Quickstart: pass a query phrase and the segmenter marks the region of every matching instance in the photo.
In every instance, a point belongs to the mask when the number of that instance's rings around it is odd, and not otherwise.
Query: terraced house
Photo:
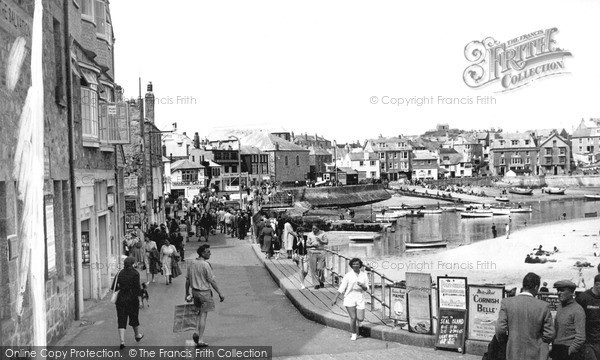
[[[398,137],[380,137],[376,139],[371,139],[367,140],[364,149],[365,152],[377,154],[380,164],[380,175],[382,179],[386,179],[390,181],[395,181],[404,178],[410,179],[412,177],[411,166],[411,162],[413,149],[407,138],[400,136]]]
[[[534,136],[528,132],[522,133],[496,133],[490,141],[490,167],[492,171],[492,175],[498,175],[502,176],[511,170],[518,175],[538,175],[538,156],[539,152]]]
[[[124,232],[123,144],[128,143],[128,124],[122,104],[118,102],[119,87],[114,80],[114,38],[108,0],[66,0],[42,1],[42,33],[33,33],[34,11],[39,11],[33,0],[1,0],[2,14],[10,14],[11,19],[0,15],[0,49],[24,54],[22,63],[11,63],[15,57],[0,56],[1,85],[0,90],[1,151],[0,194],[0,283],[0,346],[28,346],[34,343],[53,343],[63,335],[72,321],[80,317],[84,309],[84,299],[99,299],[107,293],[121,251],[120,240]],[[27,274],[22,267],[29,255],[18,248],[28,249],[24,244],[27,237],[23,230],[31,225],[23,215],[27,203],[17,198],[17,191],[22,184],[13,180],[12,171],[24,164],[15,153],[18,141],[31,138],[34,129],[20,128],[20,113],[29,111],[25,98],[30,87],[34,86],[32,67],[41,62],[44,110],[43,129],[44,166],[43,201],[37,205],[43,208],[43,236],[37,239],[33,248],[46,253],[43,265],[35,261],[30,269],[44,267],[44,292],[18,274]],[[41,60],[32,58],[34,45],[32,38],[42,36]],[[6,69],[20,67],[15,77]],[[41,305],[36,299],[45,299]]]

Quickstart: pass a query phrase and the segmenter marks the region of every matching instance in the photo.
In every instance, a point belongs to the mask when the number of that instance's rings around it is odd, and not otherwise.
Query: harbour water
[[[505,225],[510,222],[511,233],[532,225],[560,221],[566,216],[566,219],[584,218],[588,214],[600,214],[600,201],[590,201],[569,198],[549,201],[526,203],[522,207],[532,206],[532,213],[512,213],[508,215],[485,218],[462,219],[459,212],[445,212],[434,215],[426,215],[420,218],[399,218],[391,231],[384,232],[380,239],[368,244],[357,244],[336,241],[331,248],[351,257],[359,257],[364,259],[402,256],[405,252],[405,243],[413,243],[446,240],[449,248],[470,244],[480,240],[492,238],[492,225],[496,226],[498,237],[506,237]],[[356,217],[370,217],[371,206],[363,206],[356,209]],[[381,207],[374,204],[373,208]]]

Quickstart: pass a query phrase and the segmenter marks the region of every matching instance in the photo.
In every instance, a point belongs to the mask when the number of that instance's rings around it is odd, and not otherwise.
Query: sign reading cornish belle
[[[469,87],[477,88],[494,83],[499,83],[502,88],[500,91],[510,91],[540,79],[565,73],[564,57],[571,56],[570,52],[558,47],[554,37],[558,31],[557,27],[536,31],[522,35],[501,43],[490,37],[480,41],[473,41],[465,46],[465,57],[472,64],[466,68],[463,74],[464,81]]]

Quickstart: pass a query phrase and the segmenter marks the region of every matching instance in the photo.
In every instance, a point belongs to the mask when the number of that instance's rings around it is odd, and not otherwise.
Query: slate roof
[[[201,169],[205,167],[201,165],[193,162],[187,159],[181,159],[183,160],[178,160],[172,163],[171,167],[171,171],[173,172],[178,170],[193,169]]]

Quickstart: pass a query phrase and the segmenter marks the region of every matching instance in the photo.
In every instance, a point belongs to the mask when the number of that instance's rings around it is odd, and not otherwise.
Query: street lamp
[[[237,136],[231,135],[227,138],[236,140],[238,143],[238,184],[239,196],[240,210],[243,210],[242,194],[241,181],[241,144],[240,140]]]

